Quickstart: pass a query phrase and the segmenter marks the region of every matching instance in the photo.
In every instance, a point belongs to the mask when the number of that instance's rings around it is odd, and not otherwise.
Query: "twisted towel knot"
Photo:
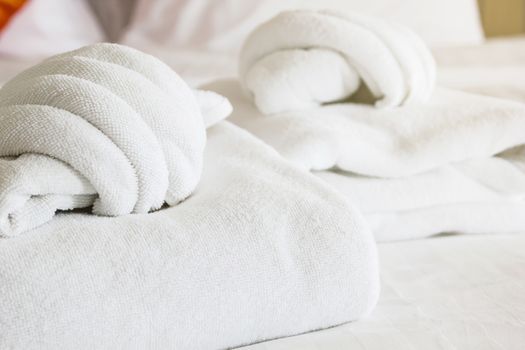
[[[200,179],[206,138],[201,104],[210,120],[214,122],[228,114],[231,107],[224,98],[210,92],[194,92],[174,71],[154,57],[130,48],[114,44],[97,44],[50,58],[18,75],[0,90],[0,157],[18,157],[14,159],[0,158],[0,231],[18,230],[36,225],[21,222],[36,210],[45,211],[42,221],[46,221],[58,209],[68,209],[93,205],[93,212],[102,215],[113,216],[131,213],[143,213],[160,208],[164,202],[174,205],[188,197],[195,189]],[[22,179],[20,174],[29,171],[34,179]],[[30,164],[39,164],[42,173],[34,174],[37,170]],[[218,101],[221,106],[216,116]]]
[[[260,111],[266,114],[309,108],[345,99],[356,93],[362,80],[373,96],[377,107],[390,107],[426,101],[431,95],[435,80],[435,63],[430,52],[420,38],[412,32],[399,25],[356,14],[342,15],[327,11],[297,10],[284,12],[256,28],[247,39],[240,53],[240,78],[244,88],[253,98]]]

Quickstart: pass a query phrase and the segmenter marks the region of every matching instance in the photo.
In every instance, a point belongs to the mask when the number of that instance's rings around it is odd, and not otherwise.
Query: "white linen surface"
[[[439,64],[438,77],[440,85],[451,87],[471,92],[500,97],[525,102],[525,55],[525,37],[519,36],[508,38],[492,39],[484,45],[453,48],[444,48],[434,51],[434,55]]]
[[[375,304],[379,294],[377,257],[375,242],[360,213],[345,203],[344,199],[319,180],[292,167],[267,146],[248,133],[225,121],[209,129],[202,179],[195,194],[180,205],[149,214],[106,218],[83,214],[61,214],[49,223],[16,238],[0,240],[0,349],[221,349],[332,326],[357,319],[369,313]]]
[[[370,316],[358,322],[322,331],[246,347],[242,350],[332,350],[336,349],[377,350],[391,349],[396,350],[477,350],[481,349],[522,350],[525,339],[525,235],[495,235],[482,236],[452,236],[413,241],[379,244],[382,292],[378,305]]]

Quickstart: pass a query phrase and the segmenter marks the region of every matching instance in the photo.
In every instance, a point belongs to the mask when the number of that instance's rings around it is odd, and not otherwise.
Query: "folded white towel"
[[[259,110],[266,114],[308,108],[344,99],[357,92],[361,78],[377,101],[376,107],[389,107],[426,101],[432,93],[435,79],[435,65],[432,55],[421,40],[412,32],[399,25],[356,14],[344,15],[327,11],[297,10],[284,12],[255,29],[247,39],[241,51],[239,75],[243,86],[253,98]]]
[[[246,132],[224,121],[209,130],[202,179],[195,194],[179,205],[150,214],[107,218],[84,214],[60,214],[52,221],[15,239],[0,240],[0,349],[223,349],[327,327],[357,319],[368,313],[375,304],[379,293],[377,257],[373,238],[361,215],[333,190],[316,178],[290,166],[270,148]]]
[[[52,57],[20,74],[6,84],[0,91],[0,157],[12,157],[0,159],[0,235],[14,235],[50,220],[56,210],[86,207],[92,205],[95,214],[114,216],[131,213],[143,213],[157,209],[165,202],[172,206],[192,194],[200,178],[205,137],[205,130],[199,102],[205,106],[207,124],[225,117],[231,109],[225,99],[212,93],[193,92],[175,72],[155,58],[130,48],[113,44],[97,44]]]
[[[525,104],[438,88],[428,103],[423,105],[410,105],[393,109],[378,109],[368,105],[350,104],[338,104],[307,110],[265,116],[244,96],[238,83],[234,81],[215,82],[207,87],[228,97],[235,108],[230,120],[254,134],[276,149],[286,158],[306,170],[311,170],[360,207],[379,241],[422,237],[438,233],[453,231],[478,233],[501,232],[525,231],[525,135]]]
[[[323,171],[314,173],[329,184],[341,194],[345,196],[360,208],[378,241],[384,241],[419,238],[445,232],[476,233],[522,233],[525,229],[525,182],[524,167],[504,153],[498,156],[471,160],[443,166],[420,174],[394,179],[362,176],[338,171]]]
[[[296,11],[282,13],[256,29],[247,39],[240,57],[240,83],[252,96],[256,106],[243,96],[239,84],[232,82],[216,82],[211,88],[224,94],[233,101],[235,111],[231,121],[256,135],[279,151],[284,157],[306,170],[312,171],[351,201],[358,204],[379,240],[391,240],[421,237],[451,231],[480,233],[525,231],[525,137],[522,131],[525,126],[525,105],[443,89],[434,90],[435,66],[430,52],[415,35],[405,29],[373,19],[352,15],[345,16],[321,11]],[[340,100],[356,90],[361,77],[382,106],[400,106],[392,109],[379,109],[369,105],[352,103],[320,106],[324,103]]]

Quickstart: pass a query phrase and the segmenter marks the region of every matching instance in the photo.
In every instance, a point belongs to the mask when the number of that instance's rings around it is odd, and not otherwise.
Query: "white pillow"
[[[84,0],[30,0],[10,22],[0,35],[0,54],[21,58],[38,58],[52,55],[104,40],[103,31],[99,26],[88,5]]]
[[[174,47],[204,48],[221,51],[230,51],[238,48],[248,33],[258,24],[284,10],[294,8],[326,8],[345,11],[356,11],[384,18],[404,24],[416,31],[430,46],[437,47],[470,44],[480,44],[484,39],[476,0],[301,0],[212,0],[138,0],[138,7],[128,33],[123,41],[132,45],[150,44],[167,45]]]

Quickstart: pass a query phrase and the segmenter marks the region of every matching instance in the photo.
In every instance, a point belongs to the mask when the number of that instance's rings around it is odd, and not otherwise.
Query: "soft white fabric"
[[[435,80],[435,64],[431,54],[422,41],[412,32],[401,26],[358,14],[352,13],[342,15],[326,10],[317,11],[298,10],[283,12],[258,27],[249,35],[242,48],[239,60],[239,78],[261,112],[268,114],[315,107],[322,104],[342,100],[357,92],[361,78],[376,100],[376,107],[392,107],[406,104],[426,102],[432,93]]]
[[[378,241],[384,241],[419,238],[445,232],[454,232],[484,234],[497,232],[510,233],[524,232],[525,225],[525,178],[521,164],[505,157],[494,157],[485,159],[473,160],[445,166],[421,174],[395,179],[365,177],[330,171],[315,173],[321,178],[355,203],[364,214]]]
[[[241,349],[246,350],[319,350],[348,349],[375,350],[396,349],[470,350],[489,349],[521,350],[525,341],[525,235],[494,234],[475,236],[461,235],[385,244],[380,244],[378,248],[381,262],[381,295],[378,305],[370,316],[360,321],[325,330],[254,345]]]
[[[479,233],[494,232],[513,232],[525,230],[525,174],[525,137],[522,131],[525,126],[525,104],[438,88],[428,104],[407,106],[386,110],[358,104],[336,104],[315,109],[264,116],[244,95],[236,81],[222,81],[207,86],[228,97],[234,106],[231,121],[251,132],[279,151],[284,157],[306,170],[312,170],[362,209],[378,240],[392,240],[422,237],[442,232],[455,231]]]
[[[224,119],[231,114],[233,108],[228,99],[211,91],[199,90],[194,90],[194,94],[200,109],[205,126],[207,127],[211,126]]]
[[[29,0],[2,31],[0,35],[0,55],[6,55],[19,58],[28,59],[36,57],[41,58],[67,51],[98,42],[104,41],[105,37],[101,28],[85,0]]]
[[[525,84],[521,83],[525,80],[525,36],[490,39],[485,45],[469,46],[454,48],[443,48],[434,52],[436,58],[440,65],[439,74],[439,81],[440,85],[486,95],[493,96],[525,102]]]
[[[232,110],[226,100],[210,92],[197,92],[199,99],[178,75],[157,59],[133,49],[113,44],[98,44],[53,57],[19,74],[0,89],[0,156],[17,158],[0,158],[0,235],[15,235],[51,219],[57,209],[71,209],[93,205],[93,213],[112,216],[132,213],[143,213],[157,209],[166,201],[170,205],[175,205],[193,192],[200,178],[205,137],[205,129],[198,99],[206,112],[208,125],[226,116]]]
[[[360,214],[320,180],[291,166],[266,145],[247,133],[223,121],[209,130],[202,179],[195,194],[180,205],[149,214],[107,218],[84,214],[60,214],[52,221],[15,239],[0,239],[0,349],[222,349],[327,327],[357,319],[370,312],[378,297],[378,270],[375,243]]]
[[[153,43],[167,47],[178,48],[202,48],[207,50],[236,53],[250,31],[260,24],[282,11],[294,9],[314,9],[325,8],[341,12],[350,12],[355,11],[393,21],[407,26],[416,32],[432,47],[468,44],[480,44],[483,40],[483,32],[476,0],[300,0],[266,0],[262,1],[228,0],[139,0],[130,29],[124,39],[124,43],[143,48]]]

